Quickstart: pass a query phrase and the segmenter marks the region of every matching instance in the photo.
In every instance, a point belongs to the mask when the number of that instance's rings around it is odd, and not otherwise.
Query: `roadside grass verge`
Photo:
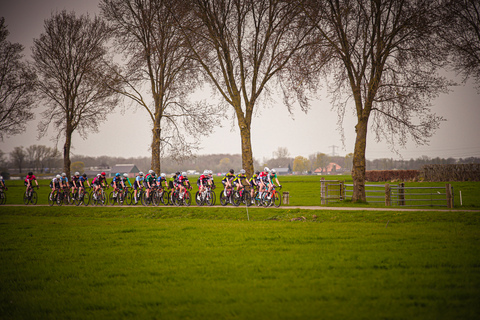
[[[155,319],[459,319],[478,319],[480,315],[480,257],[477,252],[480,245],[480,215],[470,212],[381,212],[363,211],[353,212],[286,209],[249,209],[249,222],[244,208],[114,208],[38,207],[0,207],[0,318],[13,319]]]

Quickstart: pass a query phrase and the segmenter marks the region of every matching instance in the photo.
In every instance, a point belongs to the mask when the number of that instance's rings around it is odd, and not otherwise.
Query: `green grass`
[[[320,176],[280,176],[279,179],[283,187],[282,191],[288,191],[290,195],[290,202],[289,206],[321,206],[320,191]],[[454,189],[455,199],[455,208],[471,209],[480,208],[480,182],[451,182]],[[7,192],[7,204],[23,204],[23,193],[26,189],[23,185],[23,181],[6,181],[9,190]],[[41,186],[38,191],[39,197],[38,204],[47,204],[47,197],[50,190],[48,186],[49,181],[45,180],[38,180]],[[359,206],[367,208],[370,207],[386,207],[382,204],[369,203],[361,204],[345,201],[343,202],[330,202],[327,206],[337,207],[340,206]],[[405,183],[405,187],[424,187],[426,186],[445,187],[445,183],[417,182],[413,183]],[[348,183],[352,183],[352,176],[326,176],[326,180],[340,180]],[[221,177],[215,177],[216,185],[220,187],[216,190],[218,196],[221,184]],[[192,193],[194,194],[197,190],[196,183],[196,178],[191,177],[193,188]],[[460,201],[459,192],[462,190],[463,206],[460,206]],[[384,185],[384,183],[367,183],[374,184]]]
[[[310,211],[295,209],[250,209],[248,222],[245,208],[114,208],[38,207],[0,207],[0,318],[13,319],[341,319],[478,319],[480,315],[480,257],[477,252],[480,245],[480,215],[470,212],[372,212]],[[306,217],[298,221],[290,221],[296,217]]]

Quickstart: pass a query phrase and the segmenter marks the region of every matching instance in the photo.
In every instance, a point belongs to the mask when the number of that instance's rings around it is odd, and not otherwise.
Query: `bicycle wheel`
[[[53,205],[55,202],[56,195],[55,192],[50,192],[48,196],[48,203],[50,206],[54,206]]]
[[[192,201],[191,195],[190,191],[186,190],[188,191],[185,191],[184,195],[183,202],[185,205],[186,206],[190,206]]]
[[[131,205],[132,201],[132,195],[130,191],[126,190],[124,194],[124,204],[129,205]]]
[[[242,202],[247,206],[251,206],[252,205],[250,192],[245,191],[242,198]]]
[[[228,204],[229,200],[226,194],[225,195],[225,190],[222,190],[220,194],[220,202],[222,206],[226,206]]]
[[[84,191],[83,199],[82,200],[84,205],[87,206],[90,204],[91,200],[91,195],[88,193],[90,192]]]
[[[6,203],[6,193],[2,191],[0,193],[0,205],[2,205]]]
[[[273,205],[278,208],[279,207],[281,206],[282,200],[282,194],[279,192],[274,192],[273,199]]]
[[[270,192],[264,192],[262,196],[262,202],[264,207],[268,207],[272,205],[272,193]]]
[[[76,198],[78,194],[76,191],[75,193],[69,192],[69,198],[68,196],[69,203],[67,204],[72,205],[76,202],[75,201]]]
[[[84,192],[80,192],[80,190],[76,195],[75,199],[74,200],[75,205],[78,206],[83,203]]]
[[[173,204],[177,206],[183,205],[182,204],[182,199],[180,197],[180,193],[177,191],[175,191],[172,195]]]
[[[165,205],[169,205],[169,199],[170,191],[167,192],[165,189],[162,194],[161,202]]]
[[[232,204],[235,206],[239,206],[242,200],[239,191],[235,191],[232,195]]]
[[[34,205],[36,205],[38,200],[38,196],[36,191],[34,190],[33,189],[31,195],[30,199],[30,203]]]
[[[113,207],[117,202],[117,194],[116,196],[114,191],[112,191],[109,195],[109,202]]]
[[[64,202],[63,198],[64,196],[62,192],[58,192],[57,190],[57,196],[55,198],[56,203],[58,206],[62,206],[63,204],[63,200]]]
[[[205,197],[205,203],[209,206],[213,206],[215,202],[215,195],[213,191],[207,191]]]
[[[262,206],[262,198],[259,193],[260,192],[256,192],[254,198],[256,207],[257,206]]]
[[[103,189],[99,189],[99,191],[97,195],[97,204],[103,206],[108,205],[108,197]]]
[[[141,203],[143,206],[147,206],[147,202],[146,199],[147,201],[146,193],[144,192],[142,192],[140,199]]]
[[[26,191],[23,196],[23,203],[26,205],[30,204],[29,203],[29,199],[30,201],[28,191]]]
[[[202,195],[198,190],[195,195],[195,199],[196,205],[201,206],[204,204],[202,200]]]

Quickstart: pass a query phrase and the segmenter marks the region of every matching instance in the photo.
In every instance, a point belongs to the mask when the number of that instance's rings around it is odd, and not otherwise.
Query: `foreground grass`
[[[480,241],[480,218],[477,213],[413,212],[349,212],[251,209],[248,222],[245,209],[201,208],[96,208],[2,207],[0,211],[0,318],[17,319],[53,318],[140,319],[441,319],[477,319],[480,315],[480,259],[478,252]],[[290,221],[296,217],[305,217],[298,221]]]

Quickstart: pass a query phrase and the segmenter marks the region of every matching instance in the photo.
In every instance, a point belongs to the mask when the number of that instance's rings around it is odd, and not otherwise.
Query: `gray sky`
[[[292,157],[300,155],[305,157],[316,152],[331,154],[335,145],[336,154],[343,155],[353,152],[355,136],[354,128],[355,120],[352,111],[347,114],[344,121],[345,145],[342,144],[337,127],[337,113],[331,110],[329,97],[322,93],[312,105],[312,109],[306,114],[297,109],[292,116],[280,102],[276,106],[259,107],[257,117],[253,119],[252,130],[252,145],[254,157],[259,160],[271,158],[274,151],[281,147],[287,147]],[[368,137],[366,159],[385,158],[417,158],[422,156],[463,158],[473,156],[480,157],[480,98],[471,81],[469,83],[454,88],[450,94],[441,96],[433,101],[433,112],[447,119],[431,139],[429,145],[417,146],[410,142],[405,149],[400,149],[398,154],[392,152],[386,143],[376,142],[372,133]],[[107,155],[125,157],[150,156],[151,131],[146,111],[139,109],[128,109],[123,113],[118,111],[108,117],[108,120],[100,125],[98,134],[90,134],[85,141],[78,134],[74,134],[72,153],[94,156]],[[92,16],[99,13],[98,0],[7,0],[0,3],[0,15],[5,17],[10,34],[7,40],[20,43],[25,46],[24,55],[29,59],[34,38],[38,38],[44,30],[43,23],[57,10],[75,11],[78,15],[88,13]],[[223,128],[219,128],[209,137],[202,139],[200,154],[209,154],[224,153],[241,154],[240,136],[236,124],[232,125],[232,121],[225,121]],[[36,110],[36,119],[28,123],[28,130],[23,134],[7,138],[0,144],[0,149],[7,154],[16,146],[39,144],[54,146],[52,141],[53,131],[47,137],[37,140],[37,127],[42,109],[40,104]],[[60,150],[64,142],[60,141],[58,146]]]

